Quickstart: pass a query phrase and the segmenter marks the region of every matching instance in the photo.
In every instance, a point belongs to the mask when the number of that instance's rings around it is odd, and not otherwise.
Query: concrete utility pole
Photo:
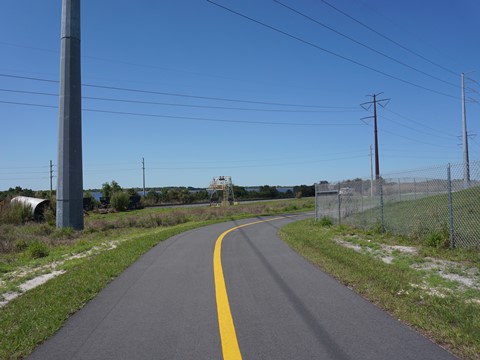
[[[470,181],[469,157],[468,141],[468,137],[466,117],[466,109],[465,90],[464,73],[461,74],[462,90],[462,128],[463,148],[464,170],[464,185],[468,188]]]
[[[83,208],[83,175],[82,162],[81,79],[80,32],[80,0],[62,0],[61,50],[60,75],[59,118],[58,166],[57,203],[57,228],[72,227],[77,230],[84,229]]]
[[[145,162],[143,156],[142,159],[142,163],[143,179],[143,194],[144,198],[146,197],[145,182]]]

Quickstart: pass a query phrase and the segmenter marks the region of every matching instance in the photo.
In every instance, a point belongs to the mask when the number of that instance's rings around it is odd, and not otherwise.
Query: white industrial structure
[[[210,205],[219,205],[224,206],[231,205],[235,203],[234,195],[233,186],[232,180],[230,176],[219,176],[213,178],[207,190],[210,194]]]

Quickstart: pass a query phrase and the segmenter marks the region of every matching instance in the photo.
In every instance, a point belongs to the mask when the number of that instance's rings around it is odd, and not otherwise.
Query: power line
[[[83,172],[86,173],[108,173],[117,172],[122,171],[120,172],[133,171],[138,171],[138,168],[131,168],[113,169],[100,169],[102,170],[94,169],[90,169],[86,168],[88,169]]]
[[[351,126],[357,124],[347,123],[297,123],[285,122],[263,121],[239,120],[227,119],[205,118],[168,115],[151,114],[141,113],[124,112],[116,111],[108,111],[93,109],[84,109],[84,111],[102,113],[106,113],[120,115],[126,115],[146,117],[167,118],[173,119],[190,120],[216,122],[232,123],[249,124],[272,125],[299,126]]]
[[[31,80],[45,82],[58,84],[59,82],[58,80],[54,80],[41,78],[30,77],[14,75],[10,74],[3,74],[3,72],[0,76],[3,77],[19,79],[26,80]]]
[[[286,122],[264,121],[241,120],[225,119],[211,118],[193,117],[170,115],[151,114],[143,113],[128,112],[93,109],[85,109],[81,109],[87,112],[102,113],[118,115],[134,116],[156,118],[162,118],[184,120],[188,120],[212,122],[233,123],[246,124],[269,125],[298,126],[357,126],[361,124],[353,123],[300,123]],[[58,109],[58,106],[38,104],[6,101],[0,101],[0,103],[23,106],[27,106]]]
[[[49,179],[49,177],[36,177],[34,178],[31,177],[27,178],[1,178],[0,181],[4,181],[19,180],[38,180]]]
[[[344,109],[341,107],[324,107],[330,110],[298,110],[276,109],[245,108],[217,106],[197,105],[186,104],[170,103],[149,101],[135,100],[112,98],[82,96],[82,99],[127,103],[151,105],[156,105],[180,107],[197,108],[211,109],[228,110],[250,111],[261,112],[270,112],[293,113],[314,113],[337,112],[358,112],[355,110],[347,110],[351,107],[345,107]],[[24,94],[48,96],[53,96],[58,97],[58,93],[51,93],[30,91],[7,89],[0,88],[1,92],[17,93]]]
[[[282,161],[289,160],[296,161],[297,157],[291,158],[281,157],[283,158],[273,158],[261,159],[261,158],[238,160],[225,160],[224,162],[214,161],[200,161],[182,162],[185,164],[195,163],[196,164],[217,164],[221,165],[223,163],[227,164],[234,163],[238,163],[261,162]],[[360,152],[358,151],[334,152],[336,153],[328,152],[329,155],[340,155],[357,154]],[[170,164],[174,163],[178,165],[179,161],[169,162],[158,162],[153,165],[159,167],[155,164]],[[309,158],[301,157],[305,160],[312,161],[318,160],[318,156],[313,158]]]
[[[387,40],[403,49],[416,56],[442,69],[458,77],[458,73],[447,68],[431,60],[412,50],[392,39],[374,29],[357,19],[343,11],[339,9],[325,0],[321,1],[336,11],[356,22],[362,26],[373,32],[379,36]]]
[[[432,136],[445,139],[450,139],[451,141],[451,137],[452,136],[448,137],[444,135],[439,135],[433,134],[429,132],[422,130],[416,129],[410,126],[406,125],[399,121],[397,121],[383,115],[380,115],[381,118],[388,120],[396,124],[411,130],[431,136]]]
[[[201,166],[177,166],[173,167],[167,166],[161,166],[145,167],[145,170],[199,170],[226,169],[258,168],[265,167],[285,166],[294,165],[300,165],[333,161],[356,159],[368,157],[370,155],[355,155],[357,156],[341,157],[332,158],[324,159],[319,159],[304,161],[298,161],[275,163],[254,164],[242,165],[227,165],[207,166],[209,167]],[[103,173],[107,172],[130,171],[138,171],[138,168],[118,169],[112,169],[92,170],[87,168],[84,172],[87,173]]]
[[[37,174],[45,174],[48,170],[44,171],[40,171],[28,172],[1,172],[2,175],[20,175]]]
[[[418,125],[440,134],[442,134],[445,136],[451,137],[455,137],[455,136],[449,133],[445,132],[442,131],[426,125],[420,122],[414,120],[408,117],[388,109],[385,110],[401,118],[410,122]]]
[[[164,92],[129,88],[90,84],[82,84],[82,86],[87,87],[104,89],[122,91],[138,93],[159,95],[179,97],[207,100],[221,101],[256,104],[280,106],[310,108],[338,108],[336,107],[330,107],[318,105],[284,103],[260,101],[238,99],[232,98],[228,98],[214,97],[195,95],[166,92]],[[38,81],[52,83],[57,83],[60,81],[40,78],[20,76],[0,73],[0,77],[14,78],[18,79]],[[347,107],[350,109],[354,109],[354,107]],[[344,106],[339,108],[345,108]]]
[[[383,158],[399,159],[436,159],[434,160],[441,159],[445,159],[445,157],[443,156],[438,156],[434,157],[430,156],[425,156],[422,154],[414,156],[404,156],[400,155],[396,156],[387,155],[383,155]]]
[[[448,97],[455,99],[459,99],[459,97],[451,95],[429,88],[423,86],[398,77],[364,64],[352,59],[321,47],[315,44],[296,36],[279,29],[243,14],[222,5],[216,3],[210,0],[205,0],[208,2],[229,12],[265,27],[279,33],[303,43],[317,49],[339,58],[375,72],[385,76],[396,80],[415,87],[440,95]]]
[[[6,167],[0,168],[0,170],[7,170],[24,169],[29,169],[44,168],[48,168],[49,166],[47,165],[45,166],[35,166],[25,167]]]
[[[424,75],[459,89],[460,86],[451,82],[442,79],[421,70],[395,58],[386,54],[347,35],[307,15],[277,0],[273,0],[278,4],[303,17],[343,37],[371,51],[384,57],[401,65]]]
[[[422,144],[430,146],[438,147],[442,148],[446,148],[451,149],[451,148],[452,147],[435,144],[430,143],[426,142],[416,139],[401,135],[398,134],[384,129],[383,128],[379,128],[381,131],[389,134],[393,136],[399,137],[405,139]]]
[[[0,103],[12,105],[29,106],[34,107],[49,108],[58,109],[58,106],[48,105],[39,104],[27,103],[18,102],[8,101],[0,101]]]
[[[209,170],[221,168],[223,169],[228,168],[228,169],[245,168],[253,168],[270,167],[281,166],[302,165],[306,164],[326,162],[330,161],[347,160],[353,159],[364,158],[368,157],[370,155],[356,155],[358,156],[345,157],[315,160],[311,161],[298,161],[285,163],[267,164],[246,165],[232,166],[224,166],[220,165],[215,167],[157,167],[159,168],[151,167],[147,168],[150,170]]]
[[[161,166],[166,166],[172,164],[178,165],[179,163],[184,165],[193,164],[216,164],[219,166],[223,167],[223,164],[240,163],[266,162],[289,161],[297,161],[296,157],[287,158],[283,157],[281,158],[261,158],[237,160],[225,160],[224,162],[214,161],[171,161],[169,162],[165,161],[157,162],[147,168],[150,169],[165,169]],[[93,164],[89,163],[85,168],[89,171],[98,171],[98,169],[94,169],[92,168],[102,166],[102,171],[138,171],[138,168],[111,168],[105,169],[105,167],[110,166],[116,165],[121,166],[126,165],[124,166],[136,165],[132,162],[127,163],[99,163]],[[336,153],[329,152],[328,155],[348,155],[357,154],[361,151],[352,151],[334,152]],[[308,162],[313,162],[318,160],[318,157],[310,158],[301,157],[302,159]],[[355,156],[351,157],[340,157],[340,159],[355,158],[357,157]]]

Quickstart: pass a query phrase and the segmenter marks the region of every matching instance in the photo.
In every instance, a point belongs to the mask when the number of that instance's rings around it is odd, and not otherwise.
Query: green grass
[[[306,220],[293,223],[281,229],[281,236],[291,247],[312,262],[376,304],[388,311],[396,318],[408,323],[438,343],[447,347],[455,354],[468,359],[478,358],[480,349],[480,305],[466,300],[470,296],[480,299],[478,290],[460,291],[454,284],[427,271],[418,271],[409,266],[412,261],[401,257],[390,265],[365,253],[359,253],[335,243],[335,239],[355,236],[357,242],[372,241],[382,244],[404,244],[412,241],[387,234],[381,234],[339,226],[321,226],[312,220]],[[480,267],[478,252],[458,250],[458,254],[450,255],[436,248],[433,254],[431,249],[424,252],[432,256],[461,259],[468,265]],[[443,287],[451,290],[445,292],[443,297],[430,295],[425,286]],[[414,260],[421,263],[422,247]]]
[[[393,233],[413,237],[420,241],[431,242],[432,245],[448,241],[449,216],[448,207],[448,194],[440,194],[413,200],[409,200],[398,202],[386,202],[384,208],[385,229]],[[480,231],[480,185],[469,189],[458,191],[452,194],[452,206],[455,235],[459,246],[473,246],[480,247],[480,240],[478,235]],[[380,211],[378,207],[358,213],[354,213],[341,221],[352,226],[359,226],[365,228],[369,227],[380,219]]]
[[[227,220],[313,209],[314,203],[312,199],[258,203],[222,208],[147,209],[131,212],[89,216],[86,220],[86,229],[81,232],[75,232],[68,229],[58,230],[50,228],[44,224],[30,224],[17,228],[6,227],[8,236],[4,241],[18,236],[25,244],[20,251],[10,244],[4,245],[8,252],[0,253],[0,275],[5,280],[14,270],[29,268],[35,269],[53,262],[63,260],[66,256],[91,250],[111,241],[122,240],[115,249],[70,261],[60,266],[56,270],[67,270],[65,274],[59,276],[13,300],[0,310],[0,359],[19,359],[28,356],[34,348],[56,332],[68,317],[80,309],[111,281],[142,255],[158,243],[176,234],[198,227]],[[21,281],[17,279],[8,282],[4,289],[15,290]],[[35,253],[46,256],[33,256],[29,251],[31,244],[38,249]],[[152,217],[160,217],[163,223],[159,227]],[[24,277],[22,281],[35,276],[35,272]]]
[[[191,229],[200,225],[199,223],[190,223],[169,228],[165,228],[155,231],[150,234],[131,238],[112,251],[104,252],[87,261],[82,261],[78,264],[71,267],[67,273],[51,280],[45,284],[30,291],[16,299],[0,310],[0,325],[3,335],[0,339],[0,358],[5,359],[21,358],[29,354],[36,346],[54,333],[68,317],[82,307],[113,279],[150,248],[159,242],[181,232]]]

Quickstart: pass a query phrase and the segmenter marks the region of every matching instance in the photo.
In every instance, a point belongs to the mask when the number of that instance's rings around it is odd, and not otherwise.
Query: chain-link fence
[[[324,183],[316,184],[316,220],[327,217],[335,222],[363,228],[375,228],[397,234],[409,236],[431,243],[432,245],[444,243],[452,247],[480,247],[480,161],[470,162],[468,169],[462,164],[450,165],[381,176],[379,180],[357,179],[333,183]]]

